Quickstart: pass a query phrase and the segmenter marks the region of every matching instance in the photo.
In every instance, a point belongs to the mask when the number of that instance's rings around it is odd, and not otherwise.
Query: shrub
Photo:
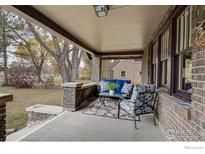
[[[9,83],[13,86],[19,88],[29,88],[33,87],[35,79],[35,76],[36,74],[33,66],[29,65],[31,66],[26,66],[23,64],[19,63],[15,63],[11,65],[9,71]]]
[[[50,88],[54,87],[54,79],[51,75],[50,77],[47,77],[46,81],[44,83],[45,88]]]

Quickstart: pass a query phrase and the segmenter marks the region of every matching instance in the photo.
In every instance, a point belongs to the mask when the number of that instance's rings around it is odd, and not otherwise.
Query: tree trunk
[[[62,63],[64,64],[58,64],[58,68],[59,72],[61,75],[61,76],[63,83],[68,82],[70,82],[70,75],[71,77],[70,73],[71,75],[70,70],[68,70],[65,64],[65,62]]]
[[[37,81],[38,83],[42,83],[43,82],[41,78],[41,68],[37,68],[39,69],[36,69],[37,77]]]
[[[2,43],[3,47],[3,53],[4,67],[4,83],[2,84],[7,85],[8,85],[8,74],[7,59],[7,43],[6,38],[5,27],[5,23],[3,19],[2,21],[2,41],[3,45]]]

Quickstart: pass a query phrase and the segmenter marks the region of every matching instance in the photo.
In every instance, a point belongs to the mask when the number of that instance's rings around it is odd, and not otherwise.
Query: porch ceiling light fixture
[[[94,5],[94,9],[97,16],[100,17],[107,16],[108,12],[108,6],[106,5]]]

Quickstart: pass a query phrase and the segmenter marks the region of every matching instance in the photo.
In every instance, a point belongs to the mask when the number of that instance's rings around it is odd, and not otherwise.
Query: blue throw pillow
[[[120,93],[123,86],[125,82],[129,84],[132,82],[129,80],[116,80],[116,83],[118,86],[115,91],[116,93]]]
[[[100,90],[101,92],[105,92],[109,91],[108,86],[109,82],[101,81],[100,84]]]
[[[132,91],[133,84],[129,84],[125,82],[121,90],[121,93],[128,95],[126,96],[130,95],[131,89]]]

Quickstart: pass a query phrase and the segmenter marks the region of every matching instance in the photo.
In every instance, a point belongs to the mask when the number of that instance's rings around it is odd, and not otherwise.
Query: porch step
[[[26,111],[28,115],[28,119],[27,126],[30,127],[31,127],[38,124],[51,119],[63,112],[63,108],[59,106],[46,105],[40,104],[36,104],[36,105],[26,108]]]

